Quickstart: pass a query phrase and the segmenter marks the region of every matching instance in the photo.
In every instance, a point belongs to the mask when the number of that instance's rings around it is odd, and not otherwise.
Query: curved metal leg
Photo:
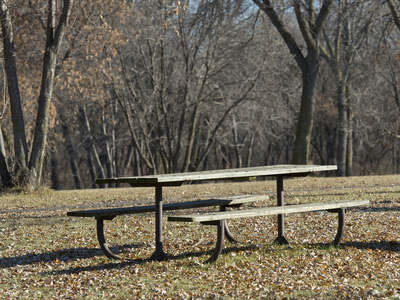
[[[230,230],[226,221],[225,222],[225,236],[228,241],[232,243],[239,243],[233,236]]]
[[[345,224],[345,209],[343,208],[339,208],[341,209],[336,210],[338,214],[338,230],[335,238],[333,242],[331,243],[335,246],[338,246],[343,236]]]
[[[121,259],[120,257],[111,252],[106,243],[106,241],[104,235],[104,219],[102,218],[96,218],[97,224],[97,235],[100,246],[102,250],[107,257],[111,259]],[[111,218],[107,218],[107,220],[113,219]]]
[[[223,249],[224,243],[225,232],[226,226],[226,221],[224,220],[220,220],[222,221],[218,221],[217,225],[218,231],[218,236],[216,246],[212,255],[205,263],[209,263],[214,262],[217,260],[221,253]]]
[[[282,245],[289,245],[289,243],[285,236],[278,236],[274,241],[273,243],[275,244]]]
[[[225,236],[229,242],[234,243],[238,243],[238,242],[233,236],[233,235],[229,229],[227,222],[225,220]],[[226,211],[226,205],[221,205],[220,207],[220,211]],[[233,207],[239,207],[243,204],[238,204],[240,205],[236,205]]]

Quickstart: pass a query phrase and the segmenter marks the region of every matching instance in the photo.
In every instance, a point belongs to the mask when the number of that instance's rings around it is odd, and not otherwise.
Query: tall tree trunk
[[[88,138],[89,148],[92,152],[95,158],[95,162],[99,170],[99,177],[101,178],[105,178],[105,172],[99,156],[98,152],[94,143],[94,140],[92,134],[89,120],[86,112],[86,108],[82,105],[80,108],[80,113],[82,120],[83,123],[86,129],[86,131]]]
[[[250,167],[251,165],[252,155],[253,151],[253,147],[255,138],[255,134],[253,133],[252,132],[251,136],[247,154],[246,163],[245,167]]]
[[[54,78],[55,66],[57,55],[51,50],[47,50],[45,56],[43,69],[43,73],[41,89],[39,97],[39,103],[37,116],[36,120],[34,140],[29,164],[29,168],[31,172],[30,177],[30,181],[33,187],[38,187],[40,184],[45,148],[45,144],[48,131],[49,111],[52,92],[52,87]]]
[[[68,153],[70,157],[70,160],[69,158],[71,168],[76,189],[82,189],[83,185],[81,177],[79,173],[79,164],[78,164],[76,159],[77,155],[74,145],[72,143],[71,135],[70,131],[68,127],[64,122],[62,126],[63,133],[66,140],[66,145]]]
[[[50,103],[52,96],[53,86],[57,57],[68,23],[73,4],[73,0],[64,0],[63,5],[63,10],[58,25],[56,26],[56,0],[49,0],[48,5],[49,6],[46,45],[43,66],[41,87],[38,102],[38,109],[36,121],[33,145],[29,163],[30,175],[30,185],[35,188],[39,187],[42,173],[43,162],[48,128]]]
[[[113,129],[111,129],[111,132],[108,132],[107,127],[105,115],[105,113],[103,109],[102,116],[102,123],[103,135],[105,138],[106,160],[105,162],[107,167],[107,176],[110,178],[116,177],[115,158],[115,133]],[[114,118],[112,115],[112,123],[114,123]],[[109,137],[111,137],[111,142],[110,144]]]
[[[347,124],[348,128],[347,141],[347,145],[346,166],[346,176],[352,176],[353,172],[353,123],[352,125],[353,120],[352,103],[351,99],[352,99],[350,94],[351,92],[351,77],[350,75],[346,86],[347,111]]]
[[[3,47],[4,57],[4,63],[10,100],[12,122],[13,126],[15,159],[15,163],[17,164],[17,168],[25,169],[27,168],[28,150],[26,139],[24,119],[22,111],[21,99],[20,95],[17,71],[16,62],[16,53],[14,47],[13,30],[11,17],[9,9],[5,0],[0,0],[0,19],[2,30]]]
[[[316,77],[319,69],[319,63],[315,60],[307,59],[306,64],[302,71],[303,87],[302,92],[301,103],[298,122],[297,125],[296,136],[293,149],[292,160],[292,164],[307,164],[309,153],[309,147],[311,139],[313,124],[313,118],[315,106],[314,94]]]
[[[1,123],[0,124],[0,177],[2,181],[4,187],[11,187],[12,185],[12,179],[7,165],[6,156],[5,145]]]
[[[293,6],[299,29],[303,38],[306,49],[304,55],[302,49],[297,42],[295,37],[289,31],[285,25],[284,20],[275,9],[271,0],[253,0],[268,16],[272,23],[279,32],[296,62],[302,73],[302,81],[303,85],[302,90],[301,103],[292,158],[292,163],[297,164],[307,164],[313,123],[314,101],[314,94],[315,82],[319,67],[320,52],[319,45],[319,37],[333,1],[329,0],[318,1],[320,8],[319,14],[315,9],[316,1],[305,1],[308,3],[303,3],[303,1],[293,1]]]
[[[188,139],[187,144],[186,151],[183,166],[181,171],[183,172],[187,172],[189,168],[189,167],[192,163],[192,159],[193,149],[195,142],[198,120],[198,108],[199,104],[197,103],[194,108],[190,122],[189,127]],[[185,124],[179,124],[182,128]],[[179,149],[177,149],[177,153],[179,153]],[[181,141],[178,142],[181,143]],[[195,156],[194,159],[196,158]]]
[[[2,181],[2,183],[4,187],[12,187],[13,184],[12,179],[12,178],[8,169],[7,163],[6,162],[6,158],[4,154],[0,150],[0,177]]]
[[[199,121],[198,124],[195,136],[195,141],[193,146],[192,153],[191,157],[192,157],[189,167],[190,172],[191,171],[195,171],[197,167],[196,166],[200,163],[199,161],[199,157],[200,147],[202,143],[201,137],[203,132],[203,128],[205,124],[204,120],[204,116],[202,116]],[[207,164],[204,161],[203,168],[204,169]]]
[[[20,95],[16,64],[11,15],[6,0],[0,0],[0,21],[2,32],[5,71],[7,76],[7,82],[11,106],[11,113],[14,137],[14,162],[13,183],[30,188],[36,188],[40,185],[48,126],[49,110],[53,87],[56,59],[58,53],[66,30],[73,3],[73,0],[64,0],[58,26],[56,26],[56,0],[48,0],[48,17],[46,39],[41,87],[38,100],[38,109],[35,128],[33,144],[31,155],[28,164],[28,151],[23,114]],[[5,159],[0,159],[4,163]],[[7,169],[3,169],[5,173]]]
[[[234,143],[234,147],[236,159],[236,167],[238,168],[242,168],[243,163],[242,161],[242,157],[241,153],[244,147],[243,145],[245,142],[246,138],[243,139],[243,143],[239,141],[238,130],[237,126],[238,127],[235,117],[233,115],[232,120],[232,132]]]
[[[347,152],[348,130],[348,122],[347,105],[347,101],[345,93],[345,84],[342,79],[343,78],[338,78],[338,86],[337,90],[338,104],[337,102],[338,108],[338,138],[337,161],[337,176],[346,176],[346,162]]]
[[[91,187],[93,188],[97,188],[96,181],[97,178],[96,169],[94,165],[91,153],[91,149],[89,144],[88,143],[86,147],[87,155],[88,166],[91,182]],[[105,187],[105,185],[100,186],[103,187]]]

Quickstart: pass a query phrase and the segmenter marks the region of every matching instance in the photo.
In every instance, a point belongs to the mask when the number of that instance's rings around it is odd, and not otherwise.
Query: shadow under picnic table
[[[38,252],[27,253],[19,256],[9,257],[0,257],[0,269],[9,268],[17,266],[29,265],[37,263],[50,263],[56,261],[64,262],[71,261],[79,259],[86,259],[98,256],[105,256],[101,249],[97,248],[85,248],[81,247],[77,248],[62,249],[54,251],[40,253]],[[130,244],[126,245],[121,245],[112,249],[117,253],[122,253],[128,249],[132,249],[146,247],[150,245],[133,245]]]
[[[211,249],[207,251],[201,251],[185,252],[181,254],[175,255],[176,256],[169,255],[168,259],[171,260],[178,260],[187,257],[199,257],[204,255],[209,256],[213,253],[214,249]],[[222,254],[228,254],[232,252],[236,252],[243,251],[259,249],[257,245],[241,245],[239,246],[235,246],[227,247],[222,250]]]
[[[377,250],[385,251],[400,252],[400,242],[398,241],[388,241],[384,240],[382,241],[358,242],[349,242],[341,243],[340,246],[343,247],[348,247],[360,249],[364,249]]]
[[[84,272],[107,270],[117,269],[125,266],[134,265],[145,263],[151,261],[148,259],[124,259],[122,260],[110,260],[110,262],[95,265],[85,266],[72,267],[68,269],[58,270],[52,270],[48,272],[45,272],[45,274],[57,275],[61,275],[78,274]],[[186,257],[199,257],[203,255],[207,256],[212,254],[212,250],[206,252],[202,251],[185,252],[177,255],[168,255],[168,260],[178,260],[182,259]],[[257,248],[257,246],[250,245],[248,246],[228,247],[223,250],[223,253],[226,253],[240,251],[252,250]]]

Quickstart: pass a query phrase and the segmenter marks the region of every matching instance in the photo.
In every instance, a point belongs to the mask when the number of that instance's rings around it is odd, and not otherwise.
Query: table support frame
[[[285,244],[285,245],[289,244],[289,243],[284,235],[284,215],[280,213],[277,217],[278,232],[278,236],[275,240],[274,242],[282,245]],[[277,206],[283,206],[284,204],[284,200],[283,189],[284,189],[283,185],[283,181],[284,177],[279,175],[276,179],[277,183]]]
[[[150,260],[161,261],[167,260],[168,258],[167,254],[163,251],[162,229],[162,209],[163,211],[162,204],[162,186],[158,184],[155,188],[155,219],[155,223],[156,249],[155,251],[150,258]]]

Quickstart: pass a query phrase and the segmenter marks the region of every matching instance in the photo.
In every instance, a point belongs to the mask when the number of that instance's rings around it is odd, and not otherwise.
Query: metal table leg
[[[214,250],[212,256],[204,263],[211,263],[216,261],[222,252],[224,245],[225,233],[227,228],[225,220],[222,220],[218,221],[214,221],[202,223],[205,225],[217,225],[218,236],[217,239],[216,246]]]
[[[337,247],[340,243],[344,233],[345,221],[345,213],[346,209],[342,208],[340,208],[336,210],[333,210],[333,212],[337,212],[338,214],[338,229],[334,240],[332,244]]]
[[[106,240],[104,234],[104,220],[113,220],[115,216],[109,216],[107,217],[96,217],[96,221],[97,235],[99,243],[100,246],[103,252],[108,258],[113,259],[122,259],[117,255],[116,255],[111,251],[107,245]]]
[[[230,230],[226,221],[225,221],[223,225],[224,229],[224,234],[227,240],[232,243],[238,243],[238,242],[233,236],[233,235]],[[226,211],[226,205],[222,205],[221,204],[220,209],[221,212]],[[243,204],[240,204],[238,205],[235,206],[238,207],[242,205]]]
[[[278,221],[278,236],[275,240],[275,243],[282,244],[290,244],[287,240],[284,235],[284,215],[282,214],[277,215]],[[284,204],[283,189],[283,176],[278,174],[277,179],[277,206],[283,206]]]
[[[150,260],[162,261],[167,259],[167,255],[165,254],[163,250],[162,235],[162,186],[156,186],[155,189],[155,207],[156,205],[155,214],[155,225],[156,245],[155,243],[156,249],[155,251],[150,258]]]

